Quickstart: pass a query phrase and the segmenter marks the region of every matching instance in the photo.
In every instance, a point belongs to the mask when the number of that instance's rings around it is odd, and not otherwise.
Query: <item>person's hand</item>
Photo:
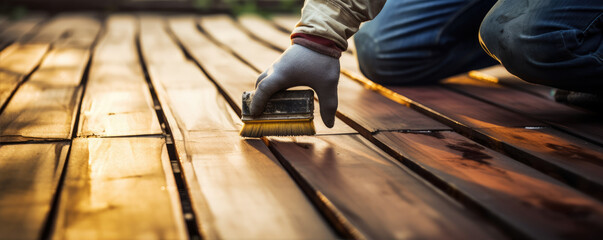
[[[267,102],[272,95],[278,91],[287,89],[296,86],[307,86],[312,88],[318,95],[321,116],[324,123],[329,128],[333,128],[338,102],[337,91],[337,87],[340,71],[340,66],[339,59],[318,53],[300,45],[295,44],[290,47],[265,71],[259,76],[256,85],[255,94],[250,105],[250,110],[252,115],[256,116],[262,113]]]

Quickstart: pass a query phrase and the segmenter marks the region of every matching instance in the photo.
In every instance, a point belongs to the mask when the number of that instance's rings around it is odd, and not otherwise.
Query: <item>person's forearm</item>
[[[347,39],[357,32],[361,23],[372,19],[380,12],[386,0],[306,0],[302,12],[302,16],[300,22],[295,28],[292,35],[293,38],[301,36],[298,34],[306,34],[320,37],[332,41],[336,46],[342,50],[347,49]]]

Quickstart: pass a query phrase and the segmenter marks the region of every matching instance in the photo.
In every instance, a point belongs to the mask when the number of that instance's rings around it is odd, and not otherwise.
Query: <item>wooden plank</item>
[[[391,89],[413,100],[415,108],[422,108],[425,112],[450,123],[453,128],[471,137],[485,142],[519,160],[528,163],[539,170],[563,180],[567,183],[598,198],[602,198],[603,182],[597,177],[603,175],[600,168],[593,168],[599,173],[591,173],[580,166],[589,159],[572,156],[563,151],[550,151],[549,144],[559,145],[570,149],[574,146],[580,146],[580,149],[588,149],[598,156],[603,152],[603,148],[587,143],[583,140],[572,137],[552,129],[547,130],[547,137],[551,141],[525,141],[525,139],[539,139],[541,134],[536,130],[547,125],[542,123],[488,104],[436,86],[426,87],[395,87]]]
[[[380,130],[413,130],[436,129],[448,129],[447,127],[414,111],[362,87],[346,77],[341,75],[339,87],[339,107],[338,116],[351,126],[358,125],[355,129],[366,134]],[[204,18],[201,23],[206,31],[217,39],[228,43],[227,46],[243,46],[241,47],[232,47],[235,52],[246,59],[249,63],[254,64],[259,63],[256,67],[262,67],[267,64],[271,64],[273,60],[280,56],[280,52],[266,47],[248,36],[235,26],[233,21],[229,18],[225,16],[218,16],[210,18]],[[248,33],[253,29],[256,29],[256,24],[262,25],[262,21],[252,18],[246,18],[254,20],[247,23]],[[273,35],[266,31],[261,31],[266,41],[275,42],[279,36]],[[261,30],[270,26],[264,25],[256,30]],[[260,56],[269,56],[269,58],[261,57],[255,57]],[[268,62],[267,59],[273,59]]]
[[[275,60],[280,56],[280,53],[275,51],[266,45],[256,44],[251,47],[240,44],[244,42],[254,42],[251,38],[235,26],[235,23],[232,18],[227,15],[214,15],[200,18],[199,25],[203,30],[203,31],[217,40],[221,44],[231,49],[239,56],[248,63],[254,67],[257,71],[261,72],[270,67]]]
[[[197,66],[184,58],[173,61],[165,61],[161,56],[154,53],[154,49],[162,49],[169,57],[183,54],[164,30],[162,18],[155,16],[146,16],[141,18],[141,43],[143,56],[163,108],[174,115],[167,118],[172,131],[178,131],[176,141],[185,141],[176,145],[178,153],[185,154],[183,162],[190,164],[191,168],[184,168],[189,183],[199,195],[192,194],[196,212],[200,219],[200,228],[204,234],[203,237],[211,239],[220,238],[230,239],[253,238],[263,239],[268,238],[332,239],[336,237],[325,221],[311,204],[263,143],[259,140],[243,140],[237,135],[241,125],[240,120],[216,88]]]
[[[63,189],[61,193],[52,239],[185,239],[186,235],[177,192],[170,165],[165,143],[162,138],[78,138],[73,141],[72,149],[66,171]]]
[[[209,209],[199,213],[205,221],[207,232],[211,232],[211,238],[237,239],[246,238],[258,239],[275,238],[300,239],[332,239],[337,238],[328,225],[281,166],[263,142],[258,139],[241,139],[237,133],[226,133],[211,135],[203,137],[199,136],[186,142],[189,158],[192,164]]]
[[[0,191],[0,223],[0,235],[4,239],[39,239],[47,217],[51,209],[53,197],[56,191],[66,158],[69,147],[69,142],[56,142],[58,143],[0,145]]]
[[[82,105],[78,136],[118,136],[162,134],[162,132],[155,112],[151,95],[139,62],[135,42],[136,20],[133,16],[125,15],[111,15],[107,21],[107,32],[101,39],[96,48]]]
[[[603,204],[533,169],[503,155],[471,141],[454,132],[436,132],[414,133],[384,132],[375,136],[395,155],[404,162],[423,172],[423,176],[428,176],[445,185],[447,190],[462,200],[477,205],[494,218],[528,238],[539,239],[596,238],[602,235]]]
[[[237,18],[238,23],[242,25],[242,30],[244,30],[249,34],[261,40],[265,43],[267,43],[283,51],[291,45],[291,41],[288,33],[279,30],[272,23],[265,19],[257,15],[247,14],[249,15],[242,15]]]
[[[0,141],[20,141],[40,139],[71,139],[76,109],[81,99],[81,93],[82,87],[80,83],[90,55],[90,45],[85,47],[76,45],[72,47],[64,45],[50,51],[38,69],[29,79],[15,94],[0,116]],[[92,18],[85,21],[81,18],[73,18],[71,23],[64,21],[64,23],[77,26],[83,22],[87,24],[84,32],[94,35],[85,37],[76,29],[71,29],[71,35],[80,39],[85,38],[94,38],[100,30],[100,23]]]
[[[0,71],[9,72],[14,74],[27,75],[37,66],[49,47],[49,43],[41,44],[14,43],[0,52]],[[3,92],[6,90],[2,90]]]
[[[329,202],[330,209],[337,212],[342,220],[356,227],[355,237],[373,239],[435,239],[439,238],[456,239],[476,238],[480,239],[501,238],[500,234],[492,229],[490,225],[477,218],[458,205],[454,204],[436,191],[407,169],[397,164],[392,158],[358,135],[333,135],[329,136],[282,138],[270,138],[270,146],[280,154],[283,164],[306,182],[311,187],[308,191]]]
[[[390,87],[393,91],[411,99],[418,103],[423,105],[440,114],[444,117],[449,118],[471,128],[517,127],[531,127],[544,126],[545,124],[539,121],[493,106],[463,95],[450,91],[438,86],[405,86],[403,87]]]
[[[2,29],[0,29],[0,50],[4,49],[7,46],[21,38],[32,31],[37,26],[46,18],[42,15],[36,14],[31,14],[33,15],[28,15],[21,19],[17,20],[6,20],[4,24]]]
[[[238,107],[234,110],[240,115],[241,102],[239,99],[243,92],[254,89],[255,82],[257,78],[258,73],[223,49],[217,46],[205,36],[196,30],[194,18],[182,18],[184,19],[170,21],[171,28],[187,51],[212,79],[220,79],[219,84],[229,97],[231,99],[235,99],[234,104]],[[315,111],[314,121],[317,133],[318,134],[356,133],[354,130],[342,122],[336,121],[334,127],[330,129],[325,127],[321,120],[319,111]],[[315,109],[319,109],[318,104],[315,104]],[[206,60],[211,59],[211,61]]]
[[[603,144],[603,116],[593,113],[579,110],[575,108],[546,99],[538,97],[528,93],[503,87],[497,84],[476,80],[463,75],[446,79],[445,83],[454,89],[488,103],[508,109],[526,116],[546,122],[556,127],[598,143]]]
[[[505,128],[495,128],[491,129],[482,129],[480,133],[497,138],[503,151],[516,158],[522,158],[521,160],[532,166],[550,175],[563,180],[573,186],[599,199],[603,199],[603,148],[578,138],[562,133],[553,129],[527,129]],[[526,153],[530,155],[525,157]]]
[[[38,31],[33,34],[20,38],[19,41],[4,49],[0,54],[0,72],[10,72],[21,76],[14,78],[9,78],[7,81],[0,84],[0,106],[4,105],[9,96],[13,94],[15,90],[28,74],[31,73],[40,62],[51,45],[55,48],[61,48],[61,46],[68,46],[77,47],[90,46],[98,31],[94,26],[95,20],[88,16],[84,15],[79,15],[65,14],[53,18]]]

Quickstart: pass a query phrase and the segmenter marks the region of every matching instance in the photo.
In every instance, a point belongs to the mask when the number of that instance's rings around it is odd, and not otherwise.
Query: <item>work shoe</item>
[[[571,91],[559,89],[552,89],[550,93],[551,98],[557,102],[564,103],[577,106],[599,111],[603,110],[603,95],[588,93]]]

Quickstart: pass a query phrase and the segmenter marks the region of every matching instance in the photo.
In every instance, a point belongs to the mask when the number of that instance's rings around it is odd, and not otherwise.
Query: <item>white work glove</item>
[[[252,115],[256,116],[262,113],[267,102],[272,94],[296,86],[307,86],[313,89],[316,93],[318,97],[320,107],[320,111],[323,122],[327,127],[332,128],[334,124],[336,111],[338,104],[337,87],[340,73],[340,66],[339,59],[319,53],[297,44],[293,44],[265,71],[257,78],[255,94],[250,105],[250,110]]]

